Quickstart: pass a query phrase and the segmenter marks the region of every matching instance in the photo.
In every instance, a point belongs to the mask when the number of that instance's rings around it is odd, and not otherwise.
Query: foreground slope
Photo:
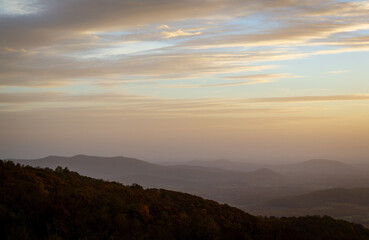
[[[81,176],[77,173],[59,167],[54,171],[50,169],[39,169],[17,165],[11,162],[0,162],[0,227],[2,239],[302,239],[369,239],[369,230],[360,225],[334,220],[329,217],[269,218],[260,218],[252,216],[240,210],[187,194],[164,190],[151,189],[143,190],[139,185],[125,186],[117,183],[103,181]]]

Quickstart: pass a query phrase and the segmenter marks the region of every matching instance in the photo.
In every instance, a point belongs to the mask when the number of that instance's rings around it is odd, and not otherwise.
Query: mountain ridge
[[[65,168],[58,167],[54,170],[20,166],[8,161],[0,161],[0,191],[6,194],[0,198],[0,234],[7,239],[159,239],[191,239],[195,240],[226,239],[283,240],[296,239],[311,240],[320,239],[343,240],[363,240],[369,238],[369,230],[360,225],[325,217],[311,216],[295,218],[274,218],[256,217],[235,208],[188,194],[159,189],[144,189],[136,183],[130,186],[84,177]]]

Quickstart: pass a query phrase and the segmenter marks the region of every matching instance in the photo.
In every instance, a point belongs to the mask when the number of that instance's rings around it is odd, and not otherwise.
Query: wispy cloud
[[[181,29],[179,29],[175,31],[166,31],[162,32],[163,38],[173,38],[183,36],[190,36],[199,35],[202,33],[200,32],[186,32]]]
[[[170,27],[168,25],[164,24],[159,26],[156,28],[161,30],[164,29],[170,29]]]
[[[176,99],[152,97],[141,95],[134,95],[108,92],[102,93],[71,94],[66,92],[50,91],[43,92],[26,92],[0,93],[0,104],[11,105],[15,106],[20,105],[27,106],[27,104],[33,104],[31,108],[33,109],[56,108],[75,107],[79,108],[83,106],[89,109],[91,107],[101,107],[107,110],[119,109],[124,110],[135,109],[136,113],[146,114],[148,110],[150,112],[159,110],[165,112],[173,112],[203,110],[207,110],[223,114],[225,109],[231,110],[235,110],[233,113],[245,111],[246,113],[253,112],[258,112],[267,114],[269,112],[277,112],[282,113],[281,108],[260,106],[254,104],[273,103],[287,103],[320,102],[353,101],[369,101],[369,94],[326,95],[316,96],[270,97],[272,98],[213,98],[191,99]],[[290,112],[284,111],[286,114]],[[59,103],[63,103],[61,106]]]
[[[328,73],[333,74],[340,74],[349,72],[351,70],[333,70],[335,71],[331,71]]]
[[[3,49],[4,51],[16,53],[17,52],[24,52],[22,53],[27,52],[26,50],[22,48],[23,49],[16,49],[7,47],[3,47]]]
[[[243,79],[243,81],[227,82],[217,83],[213,84],[209,84],[187,85],[182,84],[170,85],[165,85],[165,87],[172,88],[192,88],[213,87],[226,87],[235,86],[248,85],[255,84],[266,83],[274,81],[278,79],[295,78],[302,77],[300,76],[295,76],[290,74],[282,73],[275,73],[271,74],[256,74],[252,75],[232,76],[225,77],[223,78],[230,79]]]
[[[369,51],[367,31],[369,26],[366,20],[369,16],[368,5],[365,1],[330,1],[326,2],[312,1],[243,1],[237,0],[197,1],[193,0],[175,1],[164,0],[149,2],[126,0],[122,1],[114,0],[100,8],[97,0],[89,1],[54,1],[38,0],[37,4],[41,10],[11,16],[7,14],[0,15],[0,86],[5,93],[9,87],[28,88],[42,87],[56,89],[68,86],[80,86],[102,88],[115,85],[136,94],[142,90],[133,83],[140,83],[140,87],[153,88],[144,93],[150,98],[150,92],[155,92],[160,96],[170,96],[172,91],[179,91],[186,88],[197,88],[206,97],[225,87],[260,84],[304,76],[304,81],[311,81],[305,72],[299,73],[287,67],[285,61],[306,58],[317,58],[326,55]],[[336,74],[347,72],[347,70],[337,69],[329,73]],[[296,85],[291,84],[291,91],[296,90]],[[29,4],[22,7],[31,9]],[[281,89],[290,87],[283,84]],[[260,91],[256,94],[265,95]]]
[[[352,94],[350,95],[343,95],[321,96],[307,96],[289,97],[285,97],[263,98],[258,98],[252,99],[249,101],[253,102],[268,103],[273,103],[273,102],[277,103],[306,102],[314,102],[345,101],[352,101],[369,100],[369,94]]]

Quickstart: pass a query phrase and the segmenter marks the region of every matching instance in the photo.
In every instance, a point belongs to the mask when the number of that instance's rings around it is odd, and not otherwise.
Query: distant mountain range
[[[266,168],[282,173],[290,174],[295,175],[305,174],[312,175],[342,175],[351,174],[358,170],[351,166],[338,161],[325,159],[316,159],[308,160],[296,163],[288,164],[262,164],[246,162],[239,162],[223,159],[208,161],[197,160],[186,162],[183,165],[199,166],[217,168],[235,171],[239,171],[248,172],[258,170],[262,168]]]
[[[288,215],[325,214],[369,225],[369,217],[365,214],[369,211],[366,206],[347,201],[352,197],[366,201],[369,197],[369,192],[363,191],[360,196],[354,195],[360,190],[337,190],[337,188],[369,188],[369,175],[359,171],[353,166],[336,161],[322,159],[310,160],[299,163],[267,166],[249,163],[234,162],[226,160],[207,161],[194,161],[177,164],[163,165],[154,164],[133,158],[121,157],[101,157],[82,155],[77,155],[72,157],[50,156],[45,158],[32,160],[15,160],[20,164],[43,167],[48,167],[54,169],[59,166],[66,167],[83,175],[96,178],[120,182],[124,184],[139,184],[146,188],[162,188],[194,194],[238,207],[256,214],[275,215]],[[327,194],[338,201],[327,201]],[[319,211],[322,209],[329,209],[326,211]],[[354,209],[360,209],[360,213]]]
[[[58,166],[67,167],[72,170],[80,173],[80,174],[96,178],[110,179],[132,173],[136,174],[140,174],[150,172],[155,172],[160,171],[161,167],[144,161],[132,158],[124,157],[120,156],[114,157],[102,157],[83,155],[76,155],[72,157],[54,156],[49,156],[44,158],[32,160],[16,160],[16,162],[27,165],[34,166],[54,168]]]
[[[282,207],[292,208],[313,207],[319,207],[323,205],[340,204],[344,204],[357,205],[362,206],[369,207],[369,188],[346,189],[338,188],[316,191],[307,194],[276,200],[272,202],[275,206]]]
[[[180,182],[182,183],[186,182],[191,185],[194,183],[200,184],[205,183],[241,184],[247,186],[261,186],[288,183],[288,178],[282,175],[267,169],[260,169],[252,172],[232,171],[216,168],[197,166],[176,165],[172,166],[166,166],[149,163],[141,160],[119,156],[120,157],[101,157],[82,155],[77,155],[72,157],[50,156],[45,158],[33,160],[17,160],[16,162],[27,165],[34,166],[54,168],[58,166],[67,167],[71,170],[76,171],[84,175],[96,178],[100,178],[112,180],[118,180],[130,184],[134,182],[150,187],[159,187],[156,181],[161,184],[164,182],[175,185]]]
[[[337,218],[360,223],[368,227],[369,227],[369,188],[355,188],[351,189],[333,188],[324,190],[316,191],[306,194],[277,199],[264,203],[250,211],[255,212],[260,214],[282,216],[304,216],[309,214],[318,215],[328,215]]]
[[[210,161],[199,160],[195,160],[187,162],[181,163],[185,165],[198,166],[209,167],[213,168],[217,168],[234,171],[246,171],[246,172],[258,170],[267,166],[263,164],[252,163],[246,162],[240,162],[232,161],[225,159],[220,159],[216,160]]]
[[[97,178],[117,181],[126,184],[137,183],[145,187],[164,188],[173,190],[186,192],[230,204],[236,205],[237,199],[242,199],[242,196],[249,195],[247,192],[251,191],[255,188],[265,187],[266,188],[289,185],[290,179],[287,177],[267,169],[260,169],[252,172],[232,171],[218,168],[198,166],[176,165],[165,166],[150,163],[137,159],[118,156],[119,157],[101,157],[82,155],[77,155],[72,157],[50,156],[45,158],[32,160],[19,160],[15,161],[25,165],[54,168],[58,166],[67,167],[71,170],[76,171],[84,175]]]
[[[323,159],[314,159],[296,163],[282,166],[278,166],[275,168],[285,173],[294,174],[298,175],[298,174],[321,175],[346,175],[355,173],[356,169],[352,166],[343,163],[338,161]]]

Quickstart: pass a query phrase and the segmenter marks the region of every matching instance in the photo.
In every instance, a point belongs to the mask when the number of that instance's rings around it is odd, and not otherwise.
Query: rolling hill
[[[277,215],[300,216],[308,214],[327,215],[340,219],[344,219],[350,221],[357,222],[369,227],[369,188],[360,188],[350,189],[335,188],[317,191],[306,194],[295,196],[276,199],[263,204],[254,211],[269,215]]]
[[[255,187],[274,186],[278,186],[290,183],[289,178],[275,172],[265,169],[249,172],[245,172],[231,171],[222,169],[198,166],[187,166],[183,165],[165,166],[150,163],[137,159],[118,156],[119,157],[101,157],[82,155],[77,155],[72,157],[50,156],[45,158],[33,160],[17,160],[18,163],[33,166],[54,168],[58,166],[67,167],[72,171],[76,171],[83,175],[91,177],[117,181],[127,184],[137,183],[145,187],[165,188],[172,190],[183,191],[211,198],[217,200],[223,200],[226,202],[232,202],[231,199],[227,199],[230,190],[234,192],[238,189],[241,193],[248,189]]]
[[[330,189],[325,190],[317,191],[311,193],[298,196],[277,200],[274,201],[274,204],[281,207],[315,207],[324,205],[335,204],[348,204],[364,206],[369,207],[369,188],[347,189],[336,188]]]
[[[216,160],[210,161],[199,160],[195,160],[187,162],[181,163],[185,165],[196,166],[209,167],[222,169],[234,171],[241,171],[246,172],[255,171],[262,168],[267,167],[263,164],[254,163],[246,162],[242,162],[232,161],[225,159],[220,159]]]
[[[364,206],[345,203],[335,203],[328,206],[324,201],[318,201],[314,207],[303,206],[295,207],[292,203],[298,204],[298,198],[287,202],[288,198],[296,196],[304,196],[309,193],[330,188],[369,188],[369,178],[367,174],[359,175],[354,171],[350,173],[351,166],[336,161],[324,160],[311,160],[299,163],[264,168],[248,172],[234,171],[213,167],[185,165],[160,165],[146,162],[138,159],[119,156],[115,157],[101,157],[82,155],[70,157],[50,156],[45,158],[33,160],[16,160],[20,163],[25,165],[54,168],[58,166],[67,167],[71,170],[86,176],[129,184],[137,183],[146,188],[164,188],[169,190],[185,192],[235,206],[247,211],[257,214],[285,216],[299,216],[309,214],[327,215],[363,224],[369,227],[369,218],[366,214],[369,210]],[[278,206],[272,203],[281,199],[285,200],[290,207]],[[338,175],[323,173],[337,169]],[[314,203],[310,200],[305,202]],[[224,163],[224,159],[219,162]],[[351,194],[346,194],[349,198]]]
[[[83,155],[81,154],[70,157],[58,156],[49,156],[44,158],[32,160],[16,160],[14,161],[26,165],[44,167],[55,168],[58,166],[67,167],[72,170],[80,173],[80,174],[96,178],[110,179],[132,173],[136,174],[140,174],[148,172],[160,172],[161,167],[157,165],[133,158],[124,157],[120,156],[114,157],[102,157]]]
[[[280,166],[275,167],[282,172],[286,173],[290,173],[299,175],[301,174],[323,176],[335,175],[333,176],[342,175],[356,174],[355,168],[350,165],[343,163],[339,161],[324,159],[314,159],[301,162]]]
[[[159,189],[144,189],[136,184],[126,186],[116,183],[84,177],[65,168],[58,167],[54,170],[20,166],[8,161],[0,161],[0,199],[0,234],[3,239],[155,239],[251,239],[257,240],[280,239],[292,239],[311,240],[315,239],[348,240],[369,239],[369,230],[360,225],[333,219],[329,217],[269,218],[252,216],[238,209],[188,194]]]

